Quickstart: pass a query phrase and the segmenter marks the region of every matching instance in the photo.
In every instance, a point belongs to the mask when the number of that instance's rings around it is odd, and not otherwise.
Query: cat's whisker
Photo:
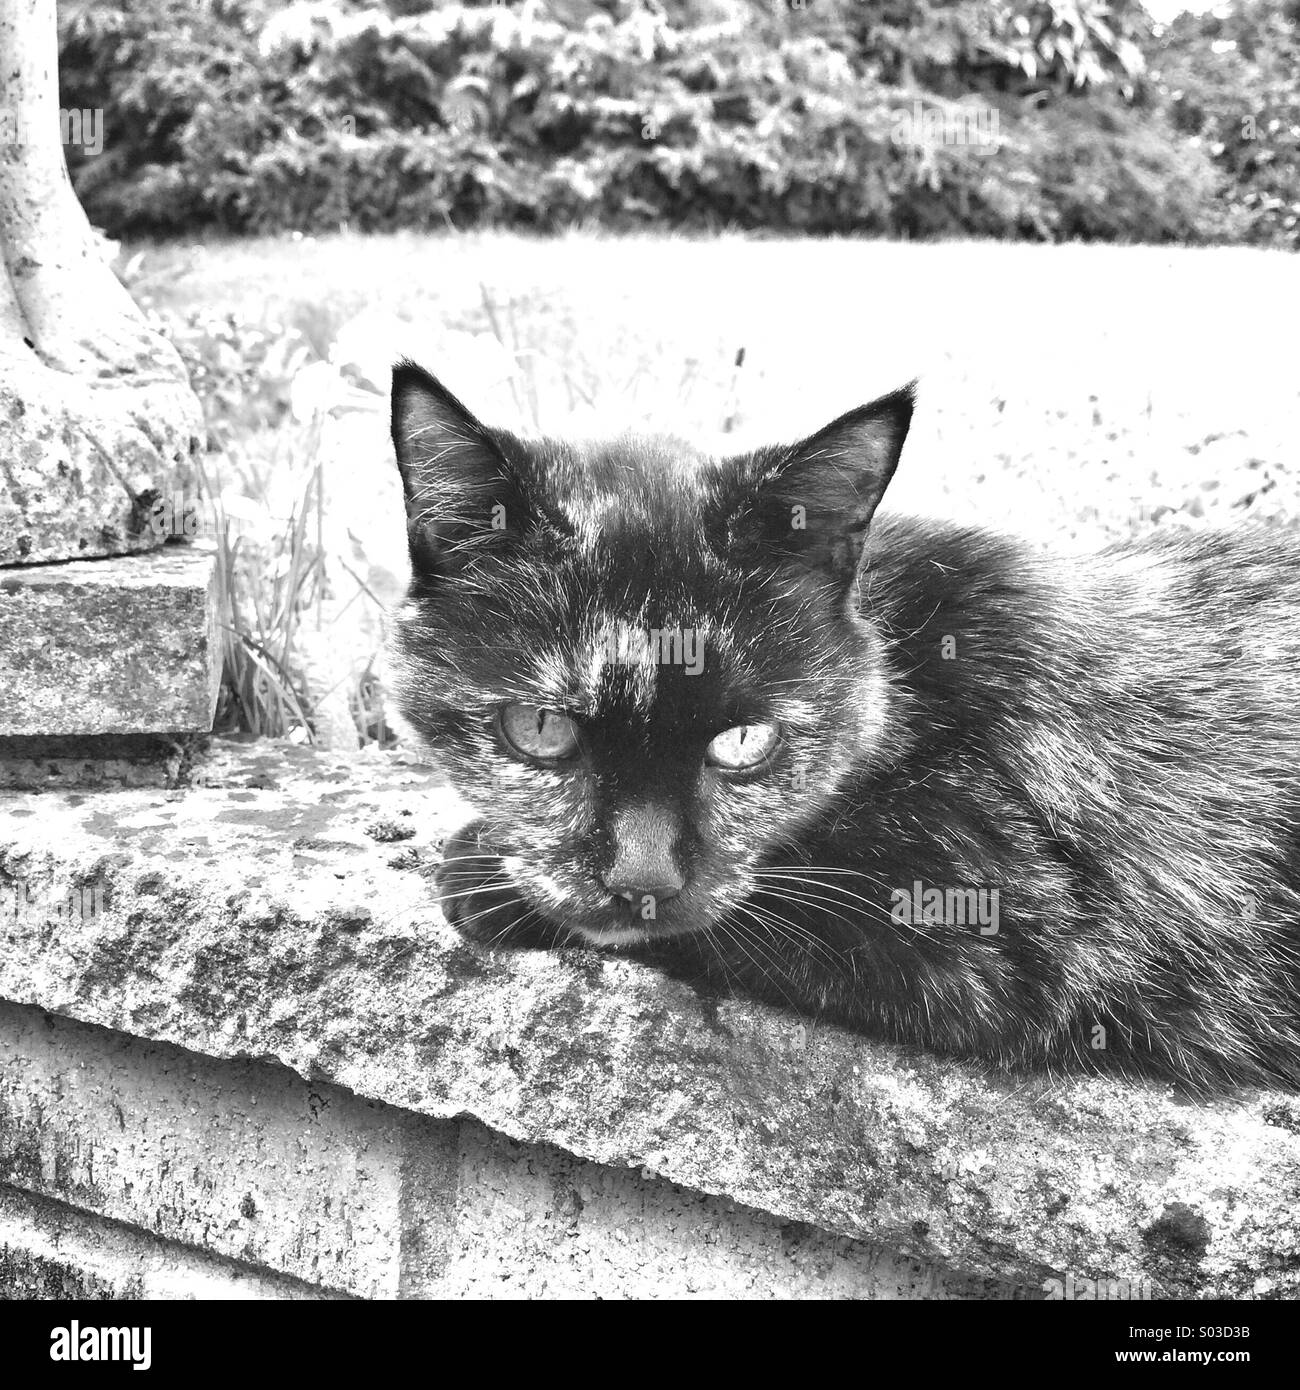
[[[756,882],[773,883],[778,885],[793,884],[803,884],[819,888],[827,892],[835,892],[867,902],[874,901],[857,892],[854,888],[834,879],[820,876],[787,874],[771,875],[757,870],[753,875]]]
[[[785,888],[780,889],[769,886],[759,890],[760,894],[782,902],[802,905],[810,908],[819,915],[833,918],[846,924],[852,929],[864,919],[871,920],[871,913],[865,913],[855,904],[842,902],[825,895],[810,893],[805,890]],[[891,919],[884,913],[876,915],[876,920],[883,924]],[[846,916],[836,908],[844,908],[857,913],[856,917]]]
[[[530,927],[542,920],[540,914],[531,908],[524,916],[512,919],[506,923],[501,930],[492,937],[484,945],[491,949],[503,944],[512,933],[522,928]]]
[[[855,925],[853,919],[831,909],[836,905],[834,899],[790,889],[760,888],[754,899],[772,898],[778,902],[811,907],[820,916],[830,917],[844,924],[853,930]]]
[[[758,937],[742,932],[743,923],[737,918],[732,918],[727,929],[732,939],[756,971],[769,983],[775,985],[792,1009],[798,1012],[798,1004],[790,995],[783,982],[788,973],[778,958],[769,952]],[[761,928],[765,923],[750,909],[743,905],[736,910],[754,920]],[[761,955],[762,961],[750,949],[751,945]]]
[[[456,929],[461,929],[481,919],[512,905],[505,903],[493,903],[477,912],[460,919],[455,923]],[[503,931],[502,936],[513,927],[518,919],[513,919]]]
[[[824,888],[833,888],[838,892],[852,892],[851,888],[837,880],[847,877],[861,878],[862,883],[886,893],[893,891],[893,887],[875,874],[853,872],[841,874],[829,869],[754,869],[755,875],[776,880],[805,881],[822,884]]]
[[[501,904],[496,904],[483,908],[466,916],[457,918],[452,924],[457,930],[462,930],[488,915],[500,909]]]
[[[451,901],[474,896],[485,891],[500,891],[509,890],[514,887],[507,879],[476,883],[473,887],[465,889],[439,893],[439,901]]]
[[[726,947],[735,947],[737,943],[735,935],[726,924],[725,920],[719,919],[705,928],[702,936],[711,949],[713,962],[721,969],[724,980],[729,987],[738,982],[739,976],[731,967]],[[720,943],[718,937],[723,938]]]
[[[797,864],[761,867],[753,872],[769,875],[778,875],[815,873],[819,875],[848,876],[861,878],[876,886],[885,887],[885,882],[880,876],[861,870],[848,868],[841,866],[827,866]]]
[[[891,912],[883,904],[853,892],[837,884],[791,875],[781,875],[773,885],[759,890],[775,894],[779,893],[800,894],[804,901],[815,901],[842,906],[856,905],[883,922],[893,922]],[[827,894],[836,893],[842,895],[843,901],[828,896],[808,893],[807,889],[786,889],[784,883],[799,882],[825,889]],[[754,876],[761,882],[761,873]]]
[[[762,925],[775,929],[778,939],[783,936],[793,944],[806,946],[832,967],[838,964],[838,959],[827,945],[814,934],[779,916],[770,910],[759,906],[751,901],[743,905],[748,914]]]
[[[777,929],[777,934],[797,945],[801,945],[835,972],[842,965],[843,957],[818,935],[803,925],[792,921],[776,913],[770,908],[756,904],[752,900],[748,905],[752,911],[760,913],[771,926]]]
[[[823,893],[835,895],[842,905],[852,903],[873,914],[889,915],[889,909],[882,900],[880,894],[892,894],[892,888],[869,879],[860,885],[829,876],[798,874],[771,874],[760,870],[753,873],[755,883],[778,887],[797,885],[801,890],[814,889]],[[872,895],[859,891],[860,887],[875,889],[877,893]]]

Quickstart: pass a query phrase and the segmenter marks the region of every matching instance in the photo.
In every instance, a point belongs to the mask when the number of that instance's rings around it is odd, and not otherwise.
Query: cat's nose
[[[603,875],[605,885],[612,894],[632,903],[642,902],[647,896],[660,903],[678,895],[684,886],[685,880],[677,871],[671,870],[661,875],[638,875],[642,881],[632,884],[623,881],[612,873]]]
[[[679,895],[685,884],[685,878],[678,866],[675,847],[681,821],[671,808],[651,802],[619,810],[612,819],[611,834],[615,850],[613,864],[602,872],[602,881],[610,893],[632,903],[638,903],[649,897],[660,903]]]

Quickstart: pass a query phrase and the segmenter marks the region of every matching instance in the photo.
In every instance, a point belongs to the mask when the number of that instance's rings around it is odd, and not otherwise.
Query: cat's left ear
[[[525,446],[506,431],[488,429],[438,380],[413,363],[403,359],[393,370],[391,432],[404,491],[413,577],[418,584],[456,576],[476,559],[504,546],[527,530],[534,520],[520,466]]]
[[[758,548],[826,576],[845,589],[856,576],[869,524],[899,461],[914,410],[915,382],[843,415],[813,435],[790,447],[766,450],[722,464],[721,492],[727,505],[722,519],[725,534],[719,538],[725,547]]]

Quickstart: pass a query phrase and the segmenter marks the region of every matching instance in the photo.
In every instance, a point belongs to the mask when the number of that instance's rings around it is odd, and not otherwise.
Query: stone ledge
[[[204,762],[211,740],[203,733],[0,737],[0,790],[99,790],[141,787],[172,789],[191,785],[195,764]]]
[[[685,986],[617,957],[579,949],[549,954],[490,952],[461,942],[432,903],[426,878],[441,838],[469,815],[430,769],[402,755],[344,756],[258,743],[221,750],[202,790],[0,795],[0,885],[23,885],[23,909],[0,920],[0,997],[214,1057],[273,1059],[308,1077],[435,1118],[470,1115],[498,1133],[615,1167],[641,1168],[692,1189],[947,1267],[1039,1288],[1052,1277],[1143,1279],[1153,1295],[1290,1297],[1300,1294],[1300,1102],[1255,1092],[1198,1105],[1158,1085],[1008,1075],[890,1048],[741,1000],[707,1005]],[[72,891],[85,913],[56,910]]]
[[[132,1234],[141,1271],[187,1249],[232,1261],[249,1276],[300,1279],[305,1287],[370,1298],[556,1297],[657,1298],[702,1293],[729,1298],[976,1298],[1017,1295],[1008,1284],[958,1277],[866,1244],[795,1224],[625,1169],[593,1164],[546,1145],[516,1143],[469,1119],[437,1120],[363,1099],[324,1081],[307,1082],[275,1063],[214,1060],[13,1004],[0,1004],[0,1185],[63,1203],[71,1242],[80,1211],[92,1237],[107,1217]],[[201,1270],[194,1269],[195,1294],[208,1297]],[[119,1260],[112,1265],[119,1283],[133,1268]],[[0,1299],[10,1292],[0,1258]]]
[[[144,554],[0,570],[0,737],[210,731],[221,674],[222,647],[216,605],[217,564],[212,545],[170,546]]]

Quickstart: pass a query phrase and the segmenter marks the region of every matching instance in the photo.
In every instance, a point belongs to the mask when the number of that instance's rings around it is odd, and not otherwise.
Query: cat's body
[[[394,382],[394,432],[408,496],[415,580],[397,632],[402,706],[482,818],[449,844],[440,877],[448,917],[478,939],[539,944],[576,940],[640,951],[676,972],[747,992],[896,1041],[1008,1063],[1121,1067],[1207,1085],[1300,1081],[1300,542],[1260,531],[1158,539],[1064,560],[973,530],[871,515],[897,462],[911,410],[906,392],[851,413],[804,443],[714,464],[669,441],[533,446],[483,428],[429,378],[403,367]]]

